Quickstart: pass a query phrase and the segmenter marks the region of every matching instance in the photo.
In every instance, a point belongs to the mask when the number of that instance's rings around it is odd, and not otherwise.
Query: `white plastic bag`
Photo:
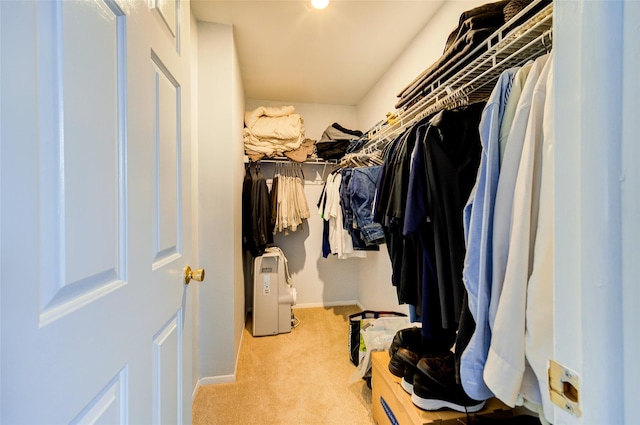
[[[360,360],[356,370],[352,375],[350,379],[350,383],[354,383],[365,377],[371,368],[371,353],[375,351],[381,351],[388,350],[397,332],[402,329],[419,325],[415,323],[411,323],[408,317],[382,317],[377,319],[373,319],[364,324],[360,330],[363,343],[360,350]]]

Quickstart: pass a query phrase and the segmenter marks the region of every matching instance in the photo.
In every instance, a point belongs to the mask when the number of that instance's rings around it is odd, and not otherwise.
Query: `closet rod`
[[[456,73],[447,72],[426,88],[422,97],[413,103],[396,110],[389,118],[374,125],[365,135],[370,140],[360,150],[366,152],[372,152],[391,142],[407,128],[424,118],[443,109],[461,106],[479,101],[486,100],[490,94],[500,74],[506,69],[522,65],[546,52],[550,51],[552,43],[552,25],[553,3],[549,3],[533,16],[515,28],[513,22],[517,22],[533,10],[548,2],[548,0],[539,0],[531,3],[464,58],[462,62],[469,61],[469,63]],[[485,48],[485,51],[474,59],[469,59]]]
[[[254,162],[271,163],[287,163],[300,164],[323,165],[328,165],[337,164],[339,160],[325,159],[307,159],[303,162],[299,162],[293,161],[286,157],[275,157],[271,158],[263,158]],[[245,155],[244,163],[249,163],[250,161]]]

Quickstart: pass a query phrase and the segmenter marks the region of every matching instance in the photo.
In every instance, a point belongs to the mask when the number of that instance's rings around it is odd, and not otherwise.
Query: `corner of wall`
[[[234,261],[234,285],[235,289],[234,294],[234,349],[236,361],[234,366],[236,367],[245,324],[245,282],[243,261],[242,234],[242,185],[244,174],[244,152],[243,135],[245,103],[245,95],[240,65],[235,45],[235,37],[233,37],[233,77],[234,81],[233,108],[233,117],[232,121],[233,131],[233,142],[236,148],[234,152],[233,160],[234,170],[233,174],[234,188],[234,210],[238,212],[234,217],[233,223],[235,236]]]
[[[242,132],[244,112],[244,92],[234,43],[232,27],[228,25],[199,22],[198,27],[198,159],[199,163],[198,182],[198,237],[199,265],[208,271],[208,282],[200,287],[199,332],[199,377],[230,377],[235,369],[241,334],[244,327],[244,286],[242,270],[241,229],[241,195],[243,152],[242,143]]]
[[[198,245],[198,189],[198,90],[198,24],[192,11],[190,11],[190,39],[191,43],[190,47],[191,71],[191,138],[192,142],[191,159],[191,168],[192,174],[191,178],[192,186],[192,232],[193,254],[194,258],[199,258]],[[197,286],[192,293],[193,318],[192,337],[193,350],[192,353],[192,373],[193,393],[194,398],[198,389],[199,369],[199,299],[199,289]]]

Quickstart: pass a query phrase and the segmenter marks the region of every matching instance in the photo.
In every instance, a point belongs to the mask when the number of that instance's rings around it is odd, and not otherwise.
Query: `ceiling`
[[[344,105],[356,105],[377,82],[445,0],[332,0],[326,9],[316,10],[311,7],[310,0],[234,0],[230,1],[208,0],[191,0],[191,8],[197,20],[232,25],[246,95],[249,99]]]

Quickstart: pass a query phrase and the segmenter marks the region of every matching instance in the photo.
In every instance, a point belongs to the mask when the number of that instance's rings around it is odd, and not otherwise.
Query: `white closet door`
[[[2,75],[1,226],[2,248],[0,422],[38,424],[87,423],[113,424],[140,423],[191,423],[191,351],[189,287],[183,284],[183,269],[191,259],[189,133],[189,71],[188,56],[181,51],[189,34],[189,3],[177,1],[87,0],[83,1],[22,1],[1,3]]]

